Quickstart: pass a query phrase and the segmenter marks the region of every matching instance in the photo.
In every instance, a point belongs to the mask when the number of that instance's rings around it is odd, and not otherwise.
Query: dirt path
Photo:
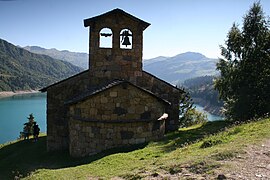
[[[181,168],[181,172],[173,175],[167,172],[161,172],[155,176],[151,175],[145,176],[147,177],[143,179],[152,180],[161,180],[165,179],[176,180],[180,179],[205,180],[213,179],[224,180],[270,180],[270,139],[264,141],[258,145],[248,146],[243,153],[232,159],[224,161],[218,161],[222,166],[213,169],[212,173],[208,174],[209,173],[193,173],[189,170],[191,169],[189,165],[183,166]]]
[[[250,146],[245,149],[246,153],[239,155],[235,158],[231,160],[227,161],[223,161],[222,164],[223,164],[222,169],[219,170],[215,173],[224,174],[227,179],[235,179],[256,180],[270,180],[270,139],[267,140],[262,142],[260,145],[256,146]]]

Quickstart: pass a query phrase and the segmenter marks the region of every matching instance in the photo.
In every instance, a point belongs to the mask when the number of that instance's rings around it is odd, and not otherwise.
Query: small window
[[[111,29],[107,28],[103,28],[102,30],[101,28],[100,35],[100,46],[98,47],[103,48],[112,48],[112,37],[113,35]]]
[[[122,31],[121,29],[120,36],[120,48],[123,49],[132,49],[132,32],[128,29],[123,29]]]

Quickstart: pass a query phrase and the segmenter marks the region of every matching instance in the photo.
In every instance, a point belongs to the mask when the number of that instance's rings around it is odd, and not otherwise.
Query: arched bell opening
[[[113,37],[112,39],[113,35],[112,30],[109,28],[105,28],[101,29],[101,30],[99,34],[100,36],[99,47],[102,48],[112,48],[112,43],[113,45],[112,41]]]
[[[124,29],[120,31],[120,48],[123,49],[132,49],[132,41],[133,43],[132,32],[128,29]]]

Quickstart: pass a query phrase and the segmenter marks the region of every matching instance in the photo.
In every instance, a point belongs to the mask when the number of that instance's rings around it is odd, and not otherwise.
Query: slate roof
[[[114,14],[120,14],[128,17],[134,20],[135,21],[139,22],[142,25],[143,29],[143,30],[147,28],[150,24],[150,23],[144,21],[124,11],[118,8],[115,9],[100,15],[90,18],[84,20],[84,26],[87,27],[93,25],[93,23],[97,21],[101,18],[108,16],[110,16]]]
[[[67,78],[55,83],[43,88],[38,91],[42,92],[46,92],[48,88],[52,87],[56,85],[61,84],[61,83],[66,81],[74,77],[82,75],[84,73],[86,73],[90,70],[86,70],[77,74]],[[143,70],[143,72],[154,78],[159,80],[163,82],[169,86],[183,93],[185,93],[185,91],[182,91],[184,90],[177,88],[179,87],[174,86],[171,84],[159,78],[148,72]]]
[[[62,80],[50,85],[39,90],[41,92],[46,92],[48,88],[49,88],[62,83],[72,78],[82,75],[84,73],[88,73],[89,70],[88,69],[86,70],[74,75]]]
[[[122,84],[123,85],[127,84],[132,86],[146,93],[147,93],[152,96],[166,104],[170,105],[171,103],[168,101],[157,96],[153,93],[152,92],[138,86],[128,81],[124,80],[114,80],[106,84],[104,84],[104,85],[94,89],[91,89],[81,95],[71,99],[65,102],[65,104],[70,105],[70,104],[74,104],[84,100],[90,97],[94,96],[107,90],[111,88]]]
[[[161,81],[166,84],[172,88],[177,90],[181,92],[181,93],[185,93],[185,91],[181,89],[176,86],[174,86],[166,81],[162,79],[161,79],[154,75],[148,72],[143,70],[143,72],[147,74],[155,79],[159,80],[160,81]]]

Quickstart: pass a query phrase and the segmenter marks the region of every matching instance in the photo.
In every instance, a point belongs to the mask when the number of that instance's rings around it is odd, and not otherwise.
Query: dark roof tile
[[[65,102],[65,104],[74,104],[84,100],[92,96],[94,96],[98,94],[115,86],[126,83],[136,88],[137,88],[142,91],[145,92],[163,102],[170,105],[171,103],[168,101],[157,96],[153,93],[152,92],[138,86],[128,81],[124,80],[114,80],[110,82],[105,84],[102,86],[90,89],[86,92],[81,95],[71,99]]]
[[[110,16],[114,14],[121,14],[130,18],[142,24],[143,30],[147,28],[150,24],[150,23],[144,21],[124,11],[118,8],[117,8],[103,14],[90,18],[84,20],[84,26],[87,27],[93,25],[91,24],[97,21],[101,18],[106,16]]]
[[[88,72],[88,70],[84,70],[86,71],[83,71],[79,73],[74,75],[62,80],[50,85],[39,90],[41,92],[46,92],[48,88],[49,88],[56,85],[60,84],[70,79],[81,75]]]

